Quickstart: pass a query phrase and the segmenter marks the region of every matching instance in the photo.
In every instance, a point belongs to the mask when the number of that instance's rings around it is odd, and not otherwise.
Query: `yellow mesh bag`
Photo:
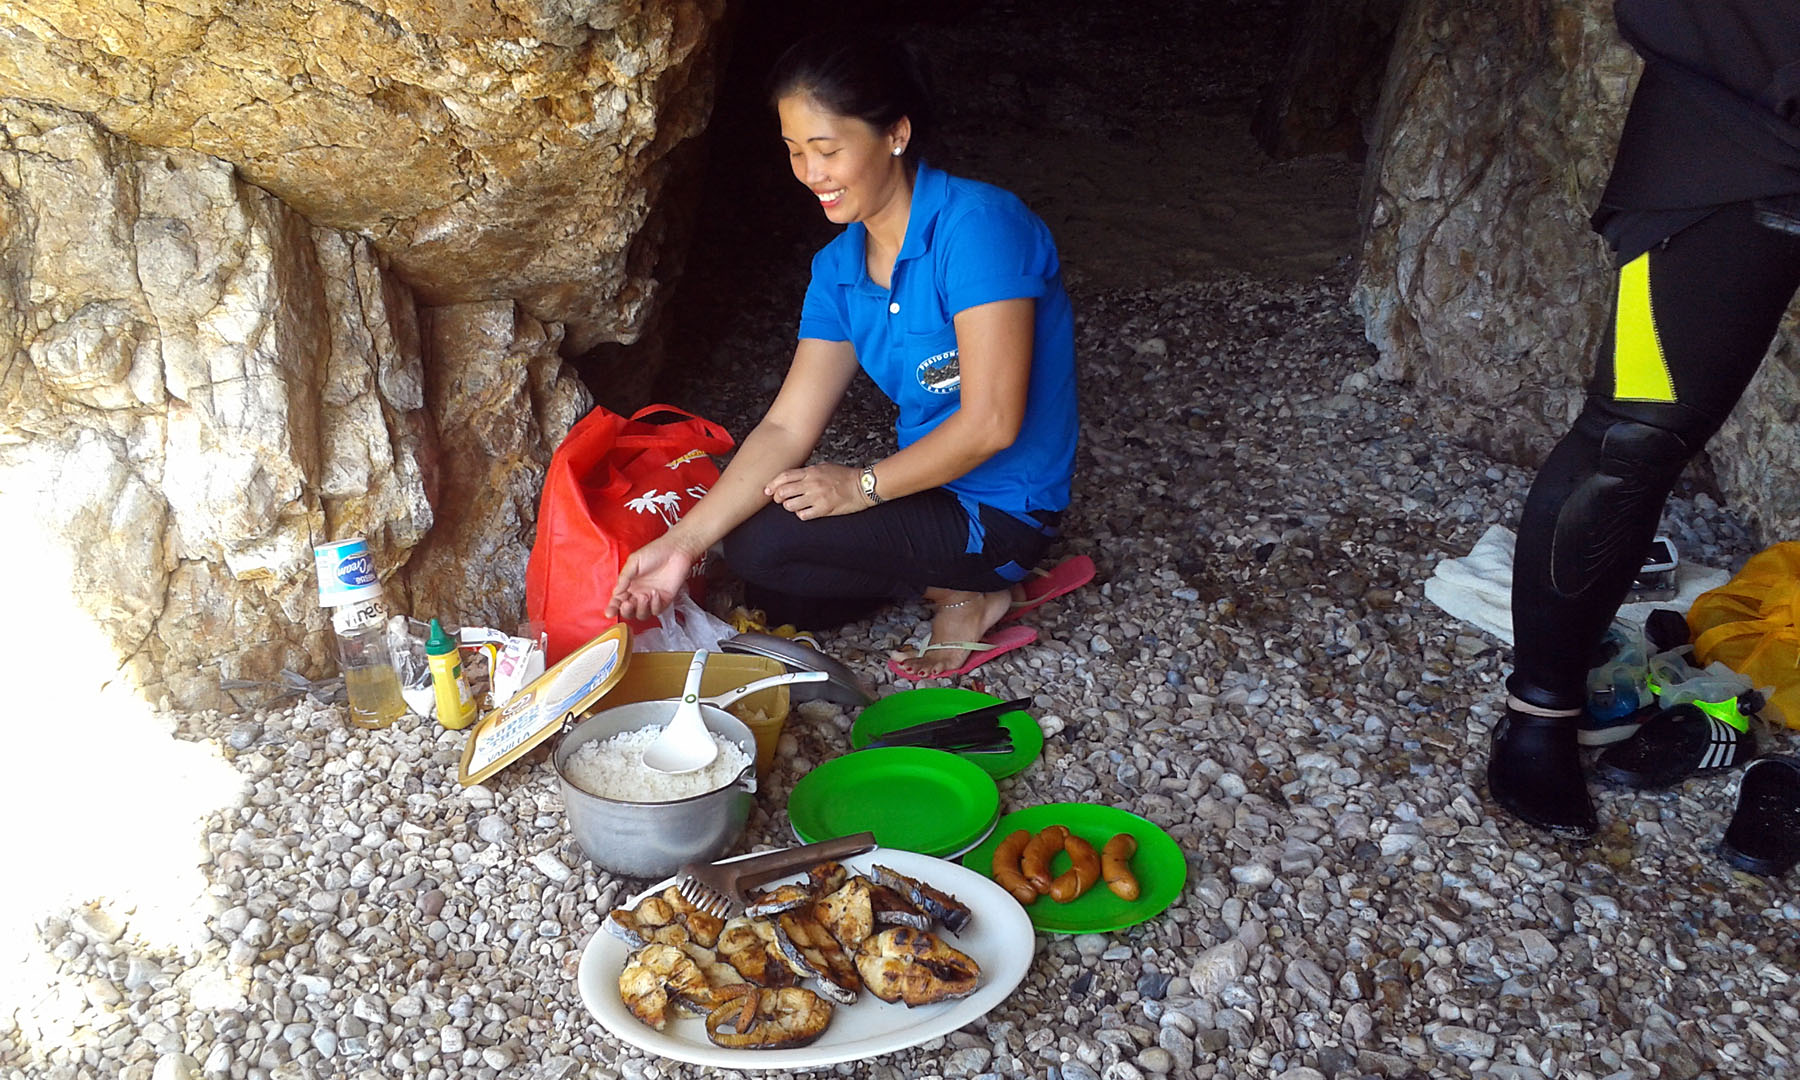
[[[1784,542],[1754,555],[1727,584],[1697,597],[1687,616],[1698,665],[1704,665],[1716,660],[1751,678],[1759,688],[1773,687],[1769,705],[1777,711],[1774,716],[1790,727],[1800,728],[1800,542]]]

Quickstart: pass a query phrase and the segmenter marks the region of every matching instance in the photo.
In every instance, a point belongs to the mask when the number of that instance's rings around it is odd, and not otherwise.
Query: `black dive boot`
[[[1578,751],[1578,715],[1550,717],[1534,715],[1509,707],[1494,730],[1487,773],[1489,792],[1497,803],[1528,824],[1566,837],[1586,839],[1597,831],[1597,817],[1581,767]]]

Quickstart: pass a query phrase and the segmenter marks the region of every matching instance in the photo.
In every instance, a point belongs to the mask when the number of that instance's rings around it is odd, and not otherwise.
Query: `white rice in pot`
[[[653,726],[583,743],[565,761],[562,774],[578,788],[600,797],[621,801],[647,803],[670,802],[705,794],[731,784],[753,760],[738,744],[709,731],[720,753],[708,767],[688,773],[664,774],[642,764],[643,753],[663,734],[662,726]]]

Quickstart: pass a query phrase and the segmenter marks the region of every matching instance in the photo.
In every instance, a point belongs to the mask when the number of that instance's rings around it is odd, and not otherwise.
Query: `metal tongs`
[[[1033,699],[1028,696],[979,708],[945,718],[890,731],[868,743],[863,749],[907,746],[939,749],[959,753],[1010,753],[1013,748],[1010,732],[999,721],[1000,716],[1029,706]]]
[[[675,884],[681,896],[701,909],[720,918],[727,918],[742,914],[747,901],[746,890],[825,861],[842,859],[874,850],[878,842],[871,831],[715,863],[689,863],[682,865]]]

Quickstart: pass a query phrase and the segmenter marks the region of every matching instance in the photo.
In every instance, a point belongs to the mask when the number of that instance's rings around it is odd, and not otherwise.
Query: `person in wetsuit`
[[[1526,502],[1516,550],[1512,603],[1517,648],[1505,715],[1495,729],[1488,768],[1489,792],[1502,807],[1533,826],[1575,836],[1592,835],[1598,824],[1577,754],[1577,732],[1588,662],[1625,595],[1658,526],[1664,503],[1683,467],[1722,425],[1758,367],[1800,282],[1800,0],[1617,0],[1614,14],[1623,36],[1646,60],[1594,223],[1618,253],[1615,305],[1581,414],[1541,467]]]

